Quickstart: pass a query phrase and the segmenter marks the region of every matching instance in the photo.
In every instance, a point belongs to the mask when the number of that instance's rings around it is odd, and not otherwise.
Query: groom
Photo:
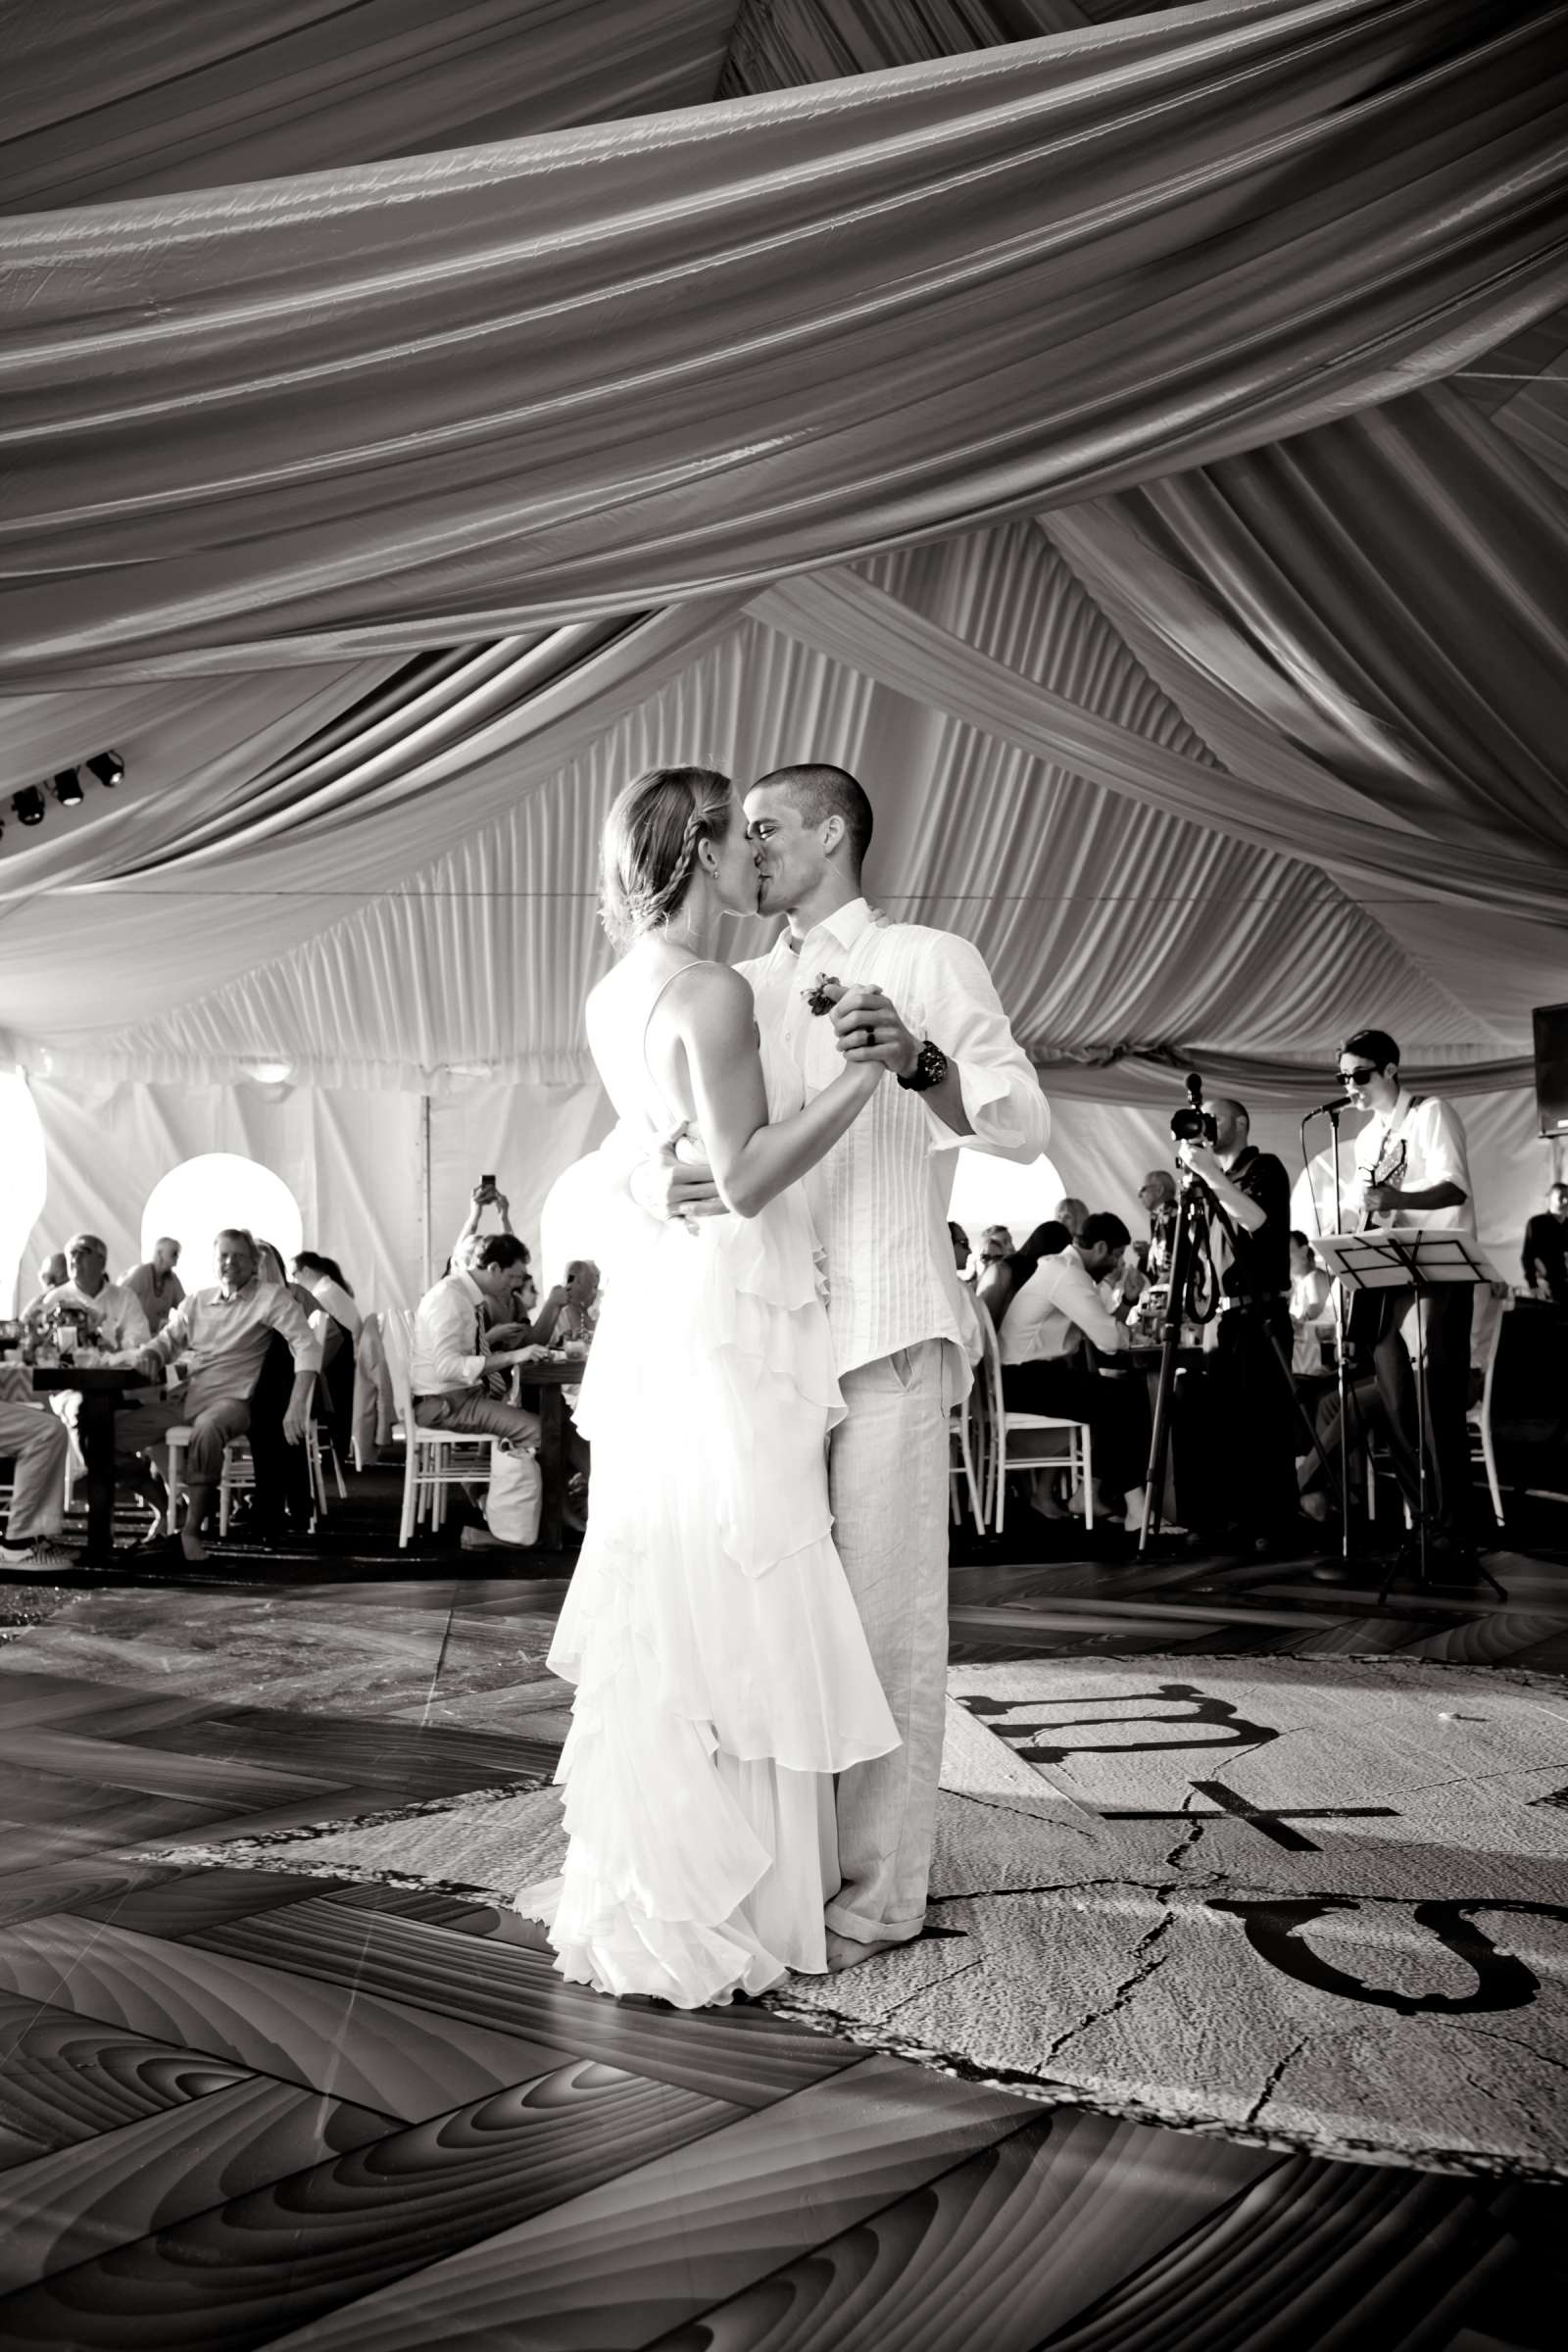
[[[739,965],[754,987],[759,1022],[802,1070],[809,1097],[827,1086],[847,1055],[881,1060],[895,1076],[804,1183],[827,1264],[828,1309],[847,1415],[831,1437],[829,1470],[836,1542],[903,1746],[839,1776],[840,1889],[826,1911],[830,1966],[843,1969],[919,1934],[923,1922],[943,1740],[948,1634],[949,1411],[971,1385],[947,1208],[952,1176],[941,1155],[962,1144],[1024,1163],[1049,1142],[1050,1113],[1032,1066],[1014,1040],[982,956],[961,937],[874,914],[861,892],[861,867],[872,834],[872,808],[859,783],[839,767],[809,762],[765,774],[744,799],[759,877],[759,913],[788,918],[770,955]],[[639,1200],[668,1216],[705,1215],[722,1209],[707,1168],[677,1163],[671,1148],[634,1185]],[[843,984],[830,1013],[815,1017],[806,1000],[820,976]]]

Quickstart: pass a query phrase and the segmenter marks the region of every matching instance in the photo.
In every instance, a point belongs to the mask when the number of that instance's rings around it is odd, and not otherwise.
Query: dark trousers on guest
[[[1469,1285],[1444,1284],[1424,1294],[1421,1312],[1425,1337],[1427,1465],[1426,1499],[1430,1525],[1462,1540],[1470,1532],[1471,1458],[1468,1421],[1474,1291]],[[1409,1288],[1378,1292],[1372,1356],[1378,1391],[1389,1422],[1391,1452],[1398,1482],[1413,1513],[1419,1508],[1418,1403],[1415,1375],[1400,1330],[1414,1298]]]
[[[1252,1535],[1267,1536],[1294,1525],[1299,1513],[1296,1455],[1305,1445],[1290,1371],[1293,1332],[1285,1301],[1228,1309],[1219,1318],[1216,1345],[1219,1406],[1224,1422],[1224,1453],[1235,1523]]]
[[[1145,1483],[1152,1432],[1147,1384],[1141,1376],[1097,1373],[1078,1355],[1002,1366],[1004,1405],[1013,1410],[1057,1416],[1087,1423],[1091,1433],[1095,1477],[1119,1496]]]

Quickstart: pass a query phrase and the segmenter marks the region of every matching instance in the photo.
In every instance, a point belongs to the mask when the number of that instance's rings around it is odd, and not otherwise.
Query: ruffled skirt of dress
[[[559,1769],[569,1850],[563,1878],[522,1890],[515,1908],[548,1924],[562,1975],[614,1994],[656,1994],[683,2008],[710,2005],[825,1966],[823,1908],[838,1887],[832,1775],[899,1744],[830,1531],[825,1459],[827,1431],[843,1414],[804,1205],[787,1195],[755,1219],[718,1218],[651,1230],[613,1265],[576,1416],[594,1450],[589,1527],[550,1653],[550,1667],[576,1685],[572,1724]]]

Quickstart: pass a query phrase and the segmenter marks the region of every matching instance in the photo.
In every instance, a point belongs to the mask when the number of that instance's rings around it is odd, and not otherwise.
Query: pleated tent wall
[[[406,1295],[479,1169],[506,1164],[524,1214],[602,1124],[578,1013],[606,954],[594,920],[594,837],[614,789],[656,759],[703,759],[744,777],[802,755],[842,760],[873,792],[877,901],[977,940],[1054,1102],[1063,1179],[1099,1198],[1123,1185],[1189,1063],[1250,1100],[1288,1147],[1347,1027],[1379,1019],[1432,1081],[1475,1098],[1483,1230],[1503,1229],[1548,1177],[1524,1096],[1529,1005],[1568,995],[1568,9],[1540,0],[1219,0],[1173,11],[1026,0],[892,10],[868,0],[435,6],[434,0],[215,10],[148,0],[131,40],[115,10],[67,5],[23,27],[0,150],[0,458],[14,486],[0,520],[0,794],[116,745],[125,782],[0,837],[0,1018],[45,1121],[52,1188],[36,1239],[140,1212],[136,1190],[160,1150],[248,1134],[316,1186],[310,1228],[378,1291]]]

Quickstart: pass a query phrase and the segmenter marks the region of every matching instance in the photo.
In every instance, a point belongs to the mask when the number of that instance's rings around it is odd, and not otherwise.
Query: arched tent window
[[[227,1226],[241,1227],[275,1244],[287,1264],[303,1244],[301,1209],[288,1186],[273,1171],[240,1154],[214,1152],[184,1161],[162,1177],[149,1197],[141,1219],[142,1257],[149,1257],[158,1239],[168,1234],[181,1243],[180,1275],[187,1291],[215,1282],[214,1245],[217,1234]]]
[[[963,1228],[977,1250],[985,1228],[995,1223],[1008,1227],[1015,1243],[1020,1244],[1035,1226],[1051,1217],[1064,1190],[1054,1163],[1045,1153],[1025,1166],[975,1151],[959,1150],[948,1216]]]
[[[14,1070],[0,1073],[0,1314],[10,1316],[36,1289],[31,1266],[24,1268],[21,1261],[27,1239],[44,1208],[47,1191],[47,1168],[44,1136],[38,1112],[23,1073]]]

